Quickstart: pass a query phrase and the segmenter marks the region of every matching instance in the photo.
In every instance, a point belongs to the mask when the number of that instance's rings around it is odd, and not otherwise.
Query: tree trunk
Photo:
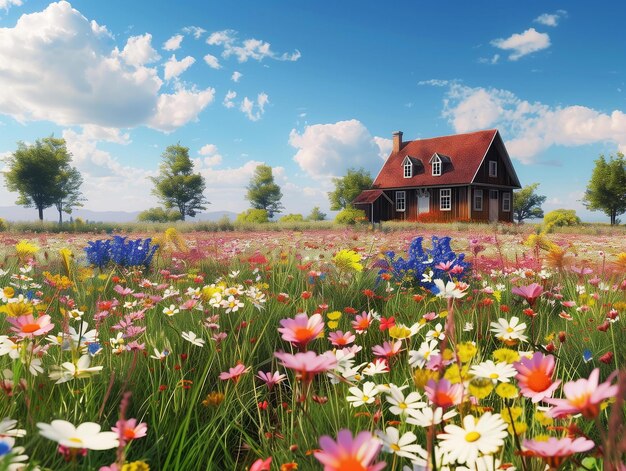
[[[58,210],[59,214],[59,225],[62,225],[63,221],[62,220],[62,211],[60,210]]]
[[[41,221],[43,221],[43,207],[41,206],[37,206],[39,219]]]

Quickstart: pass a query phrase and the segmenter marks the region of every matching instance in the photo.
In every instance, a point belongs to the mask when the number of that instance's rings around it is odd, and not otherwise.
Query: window
[[[404,164],[404,178],[411,178],[412,176],[412,168],[413,166],[411,161],[407,158]]]
[[[442,172],[442,163],[439,157],[437,157],[433,160],[432,165],[432,175],[435,176],[440,176]]]
[[[506,192],[502,192],[502,211],[505,212],[510,212],[511,210],[511,193]]]
[[[395,195],[396,199],[396,211],[400,212],[404,212],[406,208],[406,195],[405,191],[397,191]]]
[[[440,210],[443,211],[450,211],[451,209],[451,189],[441,189],[440,192]]]
[[[473,210],[478,211],[482,211],[483,209],[483,190],[474,189],[474,199]]]
[[[497,177],[497,161],[489,161],[489,177]]]

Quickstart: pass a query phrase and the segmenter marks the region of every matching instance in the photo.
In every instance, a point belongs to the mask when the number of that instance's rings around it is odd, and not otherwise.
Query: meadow
[[[462,470],[625,469],[626,443],[624,424],[625,371],[619,372],[626,359],[626,243],[612,231],[538,233],[532,227],[397,226],[390,230],[310,228],[211,232],[153,226],[117,239],[106,233],[0,232],[0,419],[0,469],[213,470]]]

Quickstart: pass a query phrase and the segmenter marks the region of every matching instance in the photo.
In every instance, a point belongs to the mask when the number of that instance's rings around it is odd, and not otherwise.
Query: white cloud
[[[488,64],[494,65],[494,64],[498,63],[500,56],[499,54],[494,54],[491,58],[487,58],[483,57],[479,58],[478,61],[479,63]]]
[[[423,80],[418,82],[418,85],[427,85],[431,86],[442,87],[446,86],[451,82],[448,80],[434,79],[430,79],[428,80]]]
[[[241,41],[237,38],[237,32],[233,30],[225,30],[212,33],[207,39],[207,44],[217,46],[223,47],[222,57],[227,58],[234,55],[241,64],[249,59],[260,61],[265,58],[269,58],[282,61],[297,61],[301,56],[300,51],[296,50],[292,53],[286,53],[278,54],[271,50],[271,46],[269,42],[264,41],[252,38]]]
[[[179,87],[177,91],[173,94],[163,94],[159,95],[157,105],[157,113],[148,121],[148,126],[166,132],[171,132],[192,120],[196,120],[200,112],[213,101],[215,93],[215,89],[210,87],[200,91]]]
[[[163,46],[163,49],[167,51],[171,51],[178,50],[181,46],[184,37],[180,34],[178,34],[173,36],[166,41]]]
[[[391,153],[393,145],[392,139],[385,138],[374,136],[373,139],[379,149],[378,155],[381,159],[386,160]]]
[[[235,91],[229,90],[225,96],[223,101],[223,105],[227,108],[229,109],[235,107],[234,98],[236,98],[237,94]]]
[[[534,19],[534,22],[539,23],[546,26],[557,27],[558,23],[561,18],[567,17],[567,11],[563,10],[557,10],[556,12],[551,14],[545,13]]]
[[[182,29],[183,32],[187,34],[193,35],[195,39],[199,39],[206,31],[206,30],[200,27],[194,26],[187,26]]]
[[[268,95],[262,92],[257,95],[256,103],[250,99],[246,96],[243,100],[240,106],[240,110],[252,121],[258,121],[265,112],[265,105],[269,103],[269,99]]]
[[[203,156],[203,159],[198,159],[199,162],[198,165],[203,165],[206,167],[212,167],[218,165],[222,162],[223,158],[219,152],[217,146],[213,144],[205,144],[198,152],[199,155]]]
[[[444,104],[444,114],[457,132],[467,132],[479,129],[498,127],[506,137],[507,148],[512,157],[526,163],[532,162],[542,152],[552,146],[577,146],[595,143],[608,142],[619,148],[626,148],[626,114],[619,110],[613,110],[610,114],[601,112],[588,107],[578,105],[553,107],[539,102],[532,103],[521,99],[509,91],[490,88],[473,88],[458,84],[451,86]]]
[[[239,82],[239,81],[243,75],[243,74],[235,70],[231,76],[231,80],[236,83]]]
[[[151,34],[147,33],[140,36],[133,36],[129,37],[125,46],[121,53],[118,55],[129,65],[139,67],[154,62],[158,61],[160,57],[156,50],[152,47],[151,42],[152,38]]]
[[[164,65],[164,76],[165,80],[170,80],[177,77],[190,67],[195,63],[195,59],[191,56],[187,56],[179,61],[178,62],[174,53],[170,58]]]
[[[206,54],[204,57],[204,60],[211,68],[216,69],[220,69],[221,67],[218,58],[210,54]]]
[[[114,128],[92,125],[87,125],[82,126],[83,131],[82,135],[87,139],[95,141],[102,141],[125,145],[131,142],[129,133],[124,133],[118,128]]]
[[[302,169],[310,176],[318,180],[326,180],[344,175],[348,168],[364,168],[376,176],[383,163],[383,159],[388,156],[389,143],[387,139],[372,136],[366,127],[359,120],[353,119],[329,124],[318,124],[307,126],[301,134],[294,129],[290,132],[289,144],[297,149],[294,159]]]
[[[513,52],[509,56],[510,60],[514,61],[526,55],[548,48],[550,45],[550,39],[548,34],[537,32],[534,28],[530,28],[522,33],[516,33],[505,39],[496,39],[491,42],[492,45],[500,49]]]
[[[22,0],[0,0],[0,9],[7,11],[12,6],[21,6],[22,4]]]

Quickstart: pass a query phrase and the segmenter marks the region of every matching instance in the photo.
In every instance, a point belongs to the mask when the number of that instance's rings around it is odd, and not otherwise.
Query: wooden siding
[[[503,159],[500,153],[495,145],[492,145],[489,149],[485,158],[478,170],[473,183],[511,187],[515,187],[515,183],[508,172]],[[489,162],[493,161],[497,162],[497,177],[489,177]]]
[[[377,203],[382,203],[379,207],[375,208],[374,215],[374,222],[389,220],[397,220],[418,221],[418,205],[417,188],[410,188],[401,190],[386,190],[385,193],[393,202],[391,205],[385,198],[378,198]],[[429,212],[431,220],[445,222],[449,221],[464,220],[470,220],[468,201],[468,187],[462,187],[451,187],[451,208],[448,212],[440,210],[440,192],[441,188],[428,188],[430,196],[430,208]],[[396,211],[396,192],[404,191],[406,196],[405,211]]]
[[[508,189],[499,189],[487,186],[473,186],[471,189],[470,205],[471,204],[471,221],[489,222],[489,206],[490,190],[498,191],[498,222],[513,222],[513,207],[512,209],[513,199],[512,190]],[[474,196],[476,190],[482,190],[483,194],[483,200],[482,211],[476,210],[474,206]],[[503,202],[502,204],[503,197],[503,193],[509,193],[511,196],[510,212],[503,211]]]

